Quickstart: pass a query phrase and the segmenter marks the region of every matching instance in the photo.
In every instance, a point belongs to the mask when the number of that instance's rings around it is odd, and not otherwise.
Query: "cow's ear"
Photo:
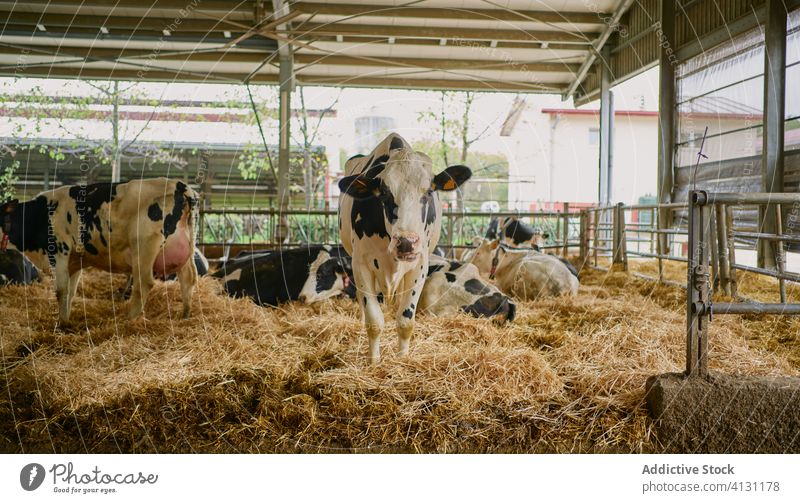
[[[500,242],[499,240],[495,240],[491,242],[491,249],[494,250],[499,246]]]
[[[341,192],[347,194],[356,199],[363,199],[377,195],[380,185],[380,179],[369,178],[359,175],[350,175],[339,180],[338,185]]]
[[[470,179],[472,173],[469,167],[461,165],[455,165],[447,168],[435,176],[432,183],[432,190],[450,191],[454,190]]]

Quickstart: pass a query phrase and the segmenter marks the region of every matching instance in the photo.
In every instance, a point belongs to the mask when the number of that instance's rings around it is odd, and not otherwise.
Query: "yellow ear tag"
[[[444,190],[453,190],[457,188],[456,184],[452,178],[446,181],[443,186]]]

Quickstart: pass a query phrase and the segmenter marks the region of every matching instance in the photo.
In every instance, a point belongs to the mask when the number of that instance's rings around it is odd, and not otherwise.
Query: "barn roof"
[[[289,43],[292,47],[298,84],[427,89],[453,89],[561,93],[570,85],[607,27],[604,17],[618,6],[620,0],[563,0],[551,1],[505,0],[498,2],[479,0],[425,0],[421,1],[373,0],[346,3],[316,0],[287,1],[286,15],[276,16],[269,1],[155,0],[6,0],[0,1],[0,75],[14,76],[106,78],[227,83],[274,83],[278,81],[277,45]]]
[[[160,81],[182,81],[228,83],[278,83],[278,45],[293,49],[296,81],[302,85],[556,93],[583,103],[598,97],[601,65],[610,69],[613,85],[656,65],[660,50],[659,0],[351,0],[347,1],[309,0],[0,0],[0,75]],[[764,0],[718,0],[714,2],[676,0],[676,54],[681,61],[758,25],[765,12]],[[800,1],[787,0],[787,5],[794,9]]]

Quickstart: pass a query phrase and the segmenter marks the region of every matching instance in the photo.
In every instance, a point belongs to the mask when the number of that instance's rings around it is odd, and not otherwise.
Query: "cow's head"
[[[538,251],[542,251],[547,239],[549,239],[549,233],[545,232],[538,228],[534,228],[534,236],[531,241],[531,246],[534,250]]]
[[[312,304],[335,296],[344,293],[354,299],[356,291],[355,286],[352,280],[352,271],[351,258],[330,253],[324,248],[310,265],[308,276],[297,299],[306,304]]]
[[[490,273],[492,269],[493,261],[499,263],[505,255],[506,251],[504,246],[500,244],[500,240],[493,240],[483,239],[480,245],[476,248],[471,261],[478,269],[482,274],[486,275]]]
[[[6,251],[12,230],[12,224],[19,202],[16,198],[0,205],[0,228],[2,231],[0,234],[0,251]]]
[[[345,177],[338,182],[340,190],[358,201],[373,199],[379,203],[387,236],[390,240],[389,253],[400,261],[414,261],[423,253],[427,253],[427,239],[431,227],[441,215],[437,213],[439,191],[454,191],[471,177],[471,171],[468,167],[460,165],[451,166],[434,176],[431,171],[432,162],[428,156],[405,147],[391,150],[380,163],[375,163],[362,173]],[[361,215],[360,218],[381,218],[377,215]]]

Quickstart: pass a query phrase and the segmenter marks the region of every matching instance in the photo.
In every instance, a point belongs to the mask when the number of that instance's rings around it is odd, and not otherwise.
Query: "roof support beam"
[[[767,0],[766,7],[764,66],[764,103],[762,161],[762,192],[784,192],[784,141],[786,54],[786,37],[787,13],[783,0]],[[777,265],[776,254],[778,249],[775,243],[768,240],[761,240],[758,252],[758,265],[763,268],[776,269]],[[761,232],[773,234],[777,233],[776,205],[770,204],[760,209],[759,219]]]
[[[598,199],[601,206],[606,206],[612,204],[613,170],[613,139],[614,113],[613,94],[610,89],[611,80],[610,69],[610,47],[603,47],[603,61],[601,61],[600,121],[599,140],[599,188]]]
[[[620,1],[610,21],[598,39],[592,45],[594,50],[586,58],[572,83],[562,97],[564,100],[573,95],[595,61],[597,56],[619,24],[620,19],[629,8],[633,4],[634,0],[620,0]],[[665,1],[673,1],[671,0],[662,0]]]
[[[321,35],[334,36],[338,35],[355,36],[380,36],[400,38],[470,40],[501,41],[554,42],[571,43],[579,45],[589,45],[598,33],[586,33],[562,31],[537,31],[467,28],[429,27],[382,25],[367,25],[336,23],[305,23],[300,30],[293,32],[292,36],[314,36]]]
[[[21,7],[39,9],[44,12],[48,9],[56,8],[83,9],[107,9],[111,11],[119,9],[138,9],[143,11],[160,10],[172,10],[176,11],[185,10],[188,4],[187,0],[115,0],[111,2],[107,0],[84,0],[80,1],[68,0],[0,0],[0,9],[5,10],[13,9],[17,10]],[[252,2],[248,1],[202,0],[197,3],[195,10],[207,12],[216,12],[224,14],[252,15]]]
[[[369,56],[351,56],[316,54],[294,54],[294,63],[302,65],[362,66],[369,67],[414,67],[435,70],[476,70],[575,73],[580,65],[555,62],[520,61],[508,63],[503,61],[470,59],[418,58],[381,58]],[[156,54],[153,50],[137,49],[101,49],[81,47],[33,46],[20,46],[10,47],[0,45],[0,55],[7,54],[59,58],[84,58],[88,60],[106,60],[110,61],[146,59],[164,61],[181,61],[235,63],[260,63],[264,58],[263,52],[250,51],[246,52],[226,51],[213,49],[198,51],[161,51]],[[33,65],[40,66],[46,63],[35,63]],[[15,68],[20,66],[14,62]]]
[[[165,28],[174,33],[187,32],[238,31],[242,30],[234,30],[226,23],[212,20],[175,17],[139,17],[112,15],[105,16],[38,13],[19,12],[15,10],[4,12],[0,11],[0,24],[7,25],[14,25],[35,26],[42,23],[50,32],[57,28],[71,30],[83,28],[90,29],[99,34],[101,26],[105,27],[113,34],[115,30],[132,31],[147,31],[162,32]]]
[[[458,79],[442,79],[387,77],[356,77],[304,74],[294,76],[300,85],[317,86],[358,87],[412,89],[426,90],[433,89],[497,92],[518,92],[560,94],[565,88],[556,83],[549,85],[535,85],[518,82]],[[50,68],[30,68],[17,72],[12,68],[0,71],[0,76],[41,77],[49,78],[111,80],[141,80],[140,70],[126,68],[121,63],[114,68],[102,68],[57,66]],[[241,73],[222,73],[216,72],[203,76],[178,70],[152,69],[146,72],[147,81],[162,82],[242,83],[249,75]],[[258,73],[248,80],[252,84],[278,84],[279,76],[275,73]]]
[[[415,67],[437,70],[483,70],[535,72],[564,72],[575,73],[580,65],[573,64],[542,62],[507,62],[493,60],[459,59],[427,58],[381,57],[326,55],[295,54],[295,63],[303,64],[392,67],[396,66]]]
[[[294,88],[293,51],[291,45],[284,42],[278,42],[279,62],[279,148],[278,175],[278,205],[280,212],[279,224],[275,226],[275,242],[280,243],[289,242],[289,225],[286,213],[289,208],[290,162],[291,94]],[[282,0],[272,0],[275,16],[279,18],[289,14],[289,10]],[[287,24],[277,25],[278,30],[287,30]]]
[[[676,102],[676,67],[677,61],[674,56],[676,35],[675,22],[675,3],[667,0],[662,0],[660,12],[662,34],[664,43],[660,46],[659,61],[659,108],[658,123],[657,188],[658,202],[664,204],[671,203],[674,180],[674,173],[673,169],[674,157]],[[660,210],[658,218],[659,228],[667,228],[671,226],[671,217],[672,213],[668,210]],[[666,254],[668,236],[664,234],[659,234],[658,238],[659,254]]]
[[[335,3],[327,4],[299,2],[294,4],[293,8],[305,14],[330,15],[347,17],[376,16],[398,18],[444,19],[523,22],[586,24],[602,24],[602,20],[607,14],[588,12],[567,12],[500,9],[445,8],[377,5],[343,4]]]

